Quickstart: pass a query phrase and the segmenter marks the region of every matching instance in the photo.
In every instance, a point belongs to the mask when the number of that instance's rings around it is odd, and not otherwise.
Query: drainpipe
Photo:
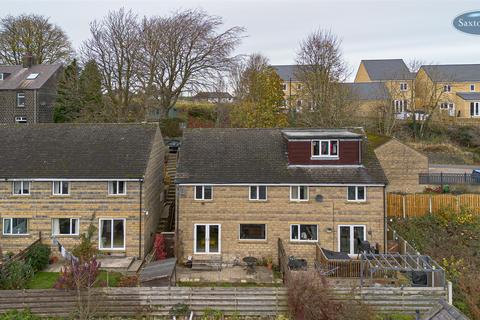
[[[179,222],[178,216],[179,218],[179,190],[180,186],[177,184],[175,184],[175,210],[175,226],[174,230],[175,236],[175,245],[174,249],[175,255],[178,259],[179,258],[179,254],[178,250],[179,246],[179,230],[178,226]]]
[[[386,186],[385,184],[383,188],[384,194],[383,208],[384,218],[384,253],[387,253],[387,227],[388,225],[386,211],[386,194],[387,194],[386,190]]]
[[[34,95],[34,123],[35,123],[39,122],[37,120],[37,90],[35,90],[33,91]]]
[[[139,189],[140,187],[139,194],[139,255],[139,259],[140,259],[144,258],[142,256],[142,194],[143,184],[143,180],[139,180]]]

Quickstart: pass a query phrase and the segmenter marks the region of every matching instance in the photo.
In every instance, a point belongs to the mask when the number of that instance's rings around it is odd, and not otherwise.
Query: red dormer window
[[[339,156],[339,141],[337,140],[312,140],[311,145],[311,154],[312,158],[338,158]]]

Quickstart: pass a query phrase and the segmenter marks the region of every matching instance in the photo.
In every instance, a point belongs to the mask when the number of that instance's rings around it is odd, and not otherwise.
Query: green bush
[[[0,289],[8,290],[11,289],[24,289],[28,281],[32,278],[34,274],[34,270],[30,264],[19,261],[12,261],[5,264],[0,273]]]
[[[48,264],[51,252],[51,250],[49,246],[42,244],[35,244],[29,250],[26,255],[25,261],[32,267],[35,272],[43,270]]]
[[[165,137],[180,137],[182,136],[182,132],[180,128],[180,123],[185,121],[181,120],[183,119],[175,118],[171,118],[173,119],[164,119],[160,120],[160,126],[162,134]]]
[[[22,311],[16,310],[12,310],[8,311],[0,316],[0,320],[40,320],[41,318],[31,313],[30,310],[26,309],[27,310],[20,310]]]

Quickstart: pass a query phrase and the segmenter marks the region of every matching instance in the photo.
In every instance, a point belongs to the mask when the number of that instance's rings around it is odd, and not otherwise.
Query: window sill
[[[70,235],[66,234],[54,234],[51,236],[54,236],[56,238],[78,238],[81,236],[78,234],[74,234]]]
[[[12,198],[22,198],[29,197],[32,195],[30,194],[14,194],[13,193]]]
[[[238,239],[238,243],[250,244],[261,243],[266,243],[269,241],[266,239],[257,239],[259,240],[251,239]]]
[[[11,238],[22,237],[31,237],[31,234],[2,234],[2,236],[8,238],[13,237]]]
[[[333,157],[327,156],[313,156],[309,159],[312,160],[339,160],[339,157],[337,156],[331,156]]]
[[[345,201],[345,204],[370,204],[370,202],[365,200],[349,200]]]
[[[65,197],[69,197],[72,195],[68,194],[64,194],[66,195],[60,194],[54,194],[50,196],[53,197],[57,197],[61,198]]]
[[[290,240],[289,243],[294,244],[310,244],[308,245],[317,244],[318,242],[318,240]]]
[[[309,203],[309,202],[308,198],[307,200],[290,200],[290,203],[296,203],[300,204],[302,203],[306,204],[304,203]]]
[[[117,252],[126,251],[126,248],[99,248],[99,251],[106,252]]]

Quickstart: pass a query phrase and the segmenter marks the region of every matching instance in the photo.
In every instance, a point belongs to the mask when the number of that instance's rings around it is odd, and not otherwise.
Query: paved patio
[[[126,272],[129,267],[132,263],[133,259],[132,257],[101,257],[97,259],[101,264],[101,270],[115,271],[122,272]],[[60,272],[61,268],[65,265],[65,260],[60,260],[53,264],[47,266],[47,268],[43,271],[52,272]]]
[[[282,279],[274,279],[273,272],[266,267],[259,266],[255,267],[255,274],[247,274],[245,267],[240,266],[226,267],[219,271],[202,271],[194,270],[181,266],[177,266],[177,281],[182,282],[218,282],[241,283],[250,283],[252,282],[260,284],[266,284],[281,283]]]

